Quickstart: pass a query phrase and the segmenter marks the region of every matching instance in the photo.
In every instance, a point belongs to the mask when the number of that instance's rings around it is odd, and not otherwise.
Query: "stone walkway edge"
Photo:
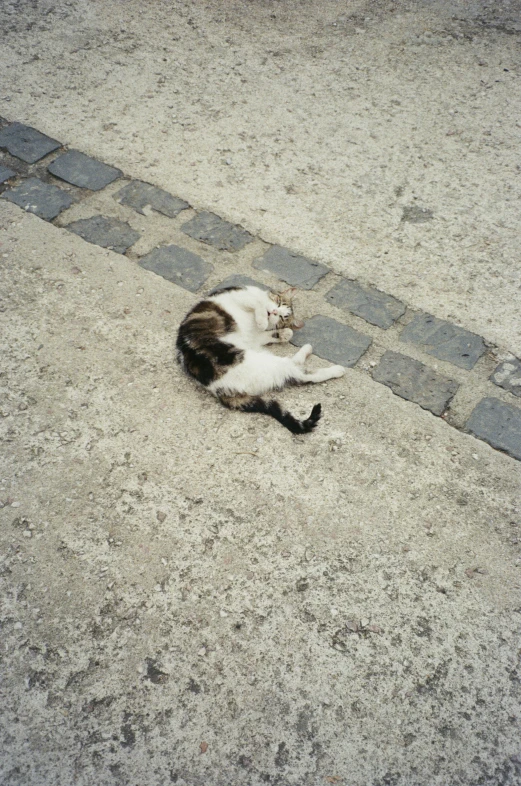
[[[456,325],[423,312],[415,311],[407,322],[408,306],[396,298],[375,288],[336,274],[329,267],[281,246],[269,244],[268,251],[251,261],[251,267],[301,290],[316,292],[317,285],[330,273],[340,279],[322,297],[339,312],[353,316],[372,326],[372,337],[329,316],[317,314],[306,321],[304,328],[295,333],[291,342],[297,346],[310,342],[319,357],[350,367],[356,367],[371,349],[382,348],[374,338],[374,327],[384,332],[393,327],[397,333],[393,348],[376,355],[377,359],[356,370],[369,373],[373,380],[390,388],[393,393],[445,419],[447,423],[486,442],[491,446],[521,461],[521,387],[521,361],[509,352],[501,352],[501,361],[489,375],[482,373],[483,383],[489,382],[501,389],[502,400],[489,395],[481,398],[463,424],[451,417],[451,401],[464,383],[460,371],[456,375],[459,381],[406,354],[409,346],[412,352],[437,358],[457,370],[471,372],[483,355],[493,359],[492,350],[481,337]],[[69,150],[59,142],[28,126],[0,118],[0,150],[6,151],[0,164],[0,196],[47,221],[55,221],[60,214],[121,179],[121,188],[113,196],[118,203],[129,207],[146,218],[150,210],[173,220],[185,210],[192,210],[188,203],[156,186],[125,176],[122,171],[75,150]],[[194,293],[205,294],[204,287],[215,266],[188,249],[173,243],[137,256],[137,264]],[[241,227],[231,223],[208,211],[195,210],[195,215],[179,227],[186,236],[219,252],[237,254],[257,238]],[[77,234],[87,241],[124,255],[142,236],[126,222],[114,217],[97,214],[61,226]],[[266,288],[263,283],[238,272],[221,280],[223,286],[253,284]],[[469,377],[467,387],[475,383],[476,377]]]

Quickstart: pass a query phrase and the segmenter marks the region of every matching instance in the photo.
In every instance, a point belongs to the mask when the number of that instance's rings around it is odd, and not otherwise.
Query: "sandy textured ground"
[[[304,415],[320,399],[327,415],[316,434],[296,439],[268,419],[224,411],[180,374],[171,352],[177,324],[195,297],[132,263],[2,202],[0,208],[1,369],[0,570],[2,580],[0,782],[3,786],[233,786],[501,786],[521,783],[519,635],[521,475],[518,463],[392,394],[355,370],[319,388],[287,391],[283,402]],[[26,123],[261,233],[265,239],[289,245],[517,351],[520,341],[516,193],[517,18],[514,3],[493,11],[471,3],[410,5],[362,3],[64,3],[13,2],[0,8],[3,42],[0,114]],[[416,203],[434,212],[425,223],[402,222],[402,208]]]

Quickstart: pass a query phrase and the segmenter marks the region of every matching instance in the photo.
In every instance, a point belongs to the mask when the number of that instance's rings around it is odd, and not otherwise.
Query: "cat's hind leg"
[[[293,362],[302,367],[308,358],[312,353],[312,345],[308,343],[303,345],[299,350],[292,358]]]
[[[342,377],[345,373],[345,368],[340,365],[335,365],[313,371],[313,372],[304,370],[300,365],[295,363],[295,358],[293,358],[294,365],[293,368],[292,381],[297,384],[318,383],[326,381],[330,379]]]
[[[312,372],[305,371],[302,367],[312,353],[312,344],[305,344],[300,349],[291,359],[297,368],[298,372],[296,381],[299,383],[316,383],[343,376],[345,373],[345,368],[340,365],[335,365]]]

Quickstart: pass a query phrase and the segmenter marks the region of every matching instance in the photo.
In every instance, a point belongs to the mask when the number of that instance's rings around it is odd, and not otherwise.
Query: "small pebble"
[[[20,502],[12,502],[11,505],[12,508],[19,508],[21,504]]]

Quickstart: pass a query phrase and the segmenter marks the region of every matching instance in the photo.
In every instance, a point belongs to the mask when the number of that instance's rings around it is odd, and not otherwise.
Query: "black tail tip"
[[[319,403],[313,406],[310,416],[306,420],[302,422],[302,426],[305,433],[312,431],[316,426],[321,417],[321,404]]]

